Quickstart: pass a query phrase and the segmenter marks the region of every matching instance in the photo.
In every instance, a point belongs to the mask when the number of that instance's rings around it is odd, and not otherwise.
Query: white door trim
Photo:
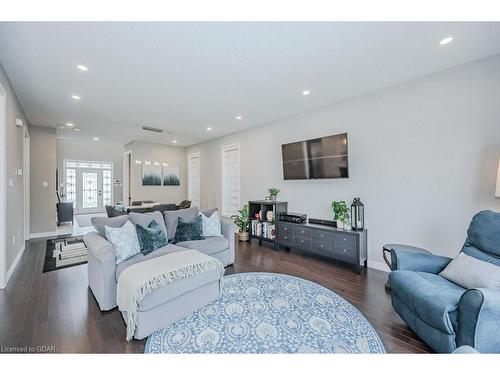
[[[133,174],[132,176],[133,170],[132,155],[132,151],[125,151],[123,158],[123,196],[122,201],[125,206],[130,206],[131,204],[133,189],[133,184],[130,184],[131,181],[133,181]]]
[[[24,187],[23,185],[24,193],[24,239],[29,241],[30,235],[30,135],[27,126],[24,126],[23,151],[23,177]]]
[[[6,188],[7,184],[6,167],[6,128],[7,124],[6,113],[7,110],[6,105],[6,92],[0,83],[0,290],[6,287],[7,280],[6,261],[7,242],[6,238],[7,194]]]
[[[199,159],[198,161],[199,165],[198,174],[199,187],[198,196],[198,202],[193,202],[193,206],[196,206],[201,209],[201,160],[201,156],[200,152],[196,152],[188,154],[188,163],[187,161],[188,169],[188,199],[192,201],[193,201],[192,196],[192,190],[191,192],[192,187],[190,179],[192,176],[192,172],[190,169],[190,160],[193,159]]]

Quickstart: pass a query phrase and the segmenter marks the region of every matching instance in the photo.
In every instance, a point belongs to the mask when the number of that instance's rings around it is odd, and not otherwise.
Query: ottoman
[[[198,269],[197,273],[191,274],[183,274],[183,277],[174,280],[170,280],[166,285],[162,285],[158,287],[145,296],[139,303],[137,307],[134,332],[133,337],[137,339],[142,339],[150,335],[155,331],[165,328],[187,316],[219,298],[221,292],[220,288],[220,284],[224,270],[223,265],[216,259],[193,250],[190,251],[198,253],[197,256],[211,259],[212,267],[201,271]],[[176,261],[175,256],[185,254],[187,251],[170,254],[166,254],[151,261],[171,260]],[[129,323],[129,317],[130,311],[123,310],[119,303],[120,310],[125,321]],[[212,266],[216,263],[216,267]]]

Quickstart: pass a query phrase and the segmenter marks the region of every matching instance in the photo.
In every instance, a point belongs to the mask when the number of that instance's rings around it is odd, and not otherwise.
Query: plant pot
[[[249,239],[249,232],[247,231],[245,232],[239,232],[238,234],[239,240],[245,242],[243,241],[248,241]]]
[[[272,201],[276,201],[277,196],[275,195],[271,195],[271,199]]]

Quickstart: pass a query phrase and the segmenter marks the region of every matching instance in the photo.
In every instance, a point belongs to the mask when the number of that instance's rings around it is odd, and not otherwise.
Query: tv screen
[[[319,179],[348,178],[348,150],[347,133],[337,134],[320,138],[286,144],[282,145],[283,171],[285,180],[304,179]]]

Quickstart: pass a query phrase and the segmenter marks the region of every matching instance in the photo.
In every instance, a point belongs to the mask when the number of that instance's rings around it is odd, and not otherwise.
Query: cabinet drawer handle
[[[346,253],[348,251],[345,249],[343,249],[343,252]]]
[[[320,237],[323,238],[323,234],[320,234]]]
[[[284,235],[284,239],[287,239],[286,235],[285,237]]]
[[[301,243],[304,243],[304,240],[301,240]]]
[[[305,233],[303,232],[305,231],[301,230],[301,234]]]
[[[345,241],[348,239],[344,238],[342,239]]]
[[[323,245],[321,243],[320,247],[323,248]]]

